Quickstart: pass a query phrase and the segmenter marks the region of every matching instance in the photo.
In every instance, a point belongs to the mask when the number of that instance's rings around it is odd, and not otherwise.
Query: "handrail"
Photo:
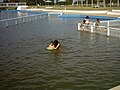
[[[42,14],[37,14],[33,15],[25,16],[13,18],[1,20],[0,21],[1,22],[12,20],[24,18],[29,17],[41,15],[46,13],[40,13]]]
[[[114,28],[109,26],[109,22],[107,23],[107,26],[96,26],[94,24],[91,24],[91,25],[85,24],[84,28],[85,30],[84,31],[86,31],[86,27],[89,27],[89,28],[87,28],[87,31],[90,31],[91,33],[93,33],[95,29],[95,28],[103,28],[106,29],[106,34],[107,34],[107,36],[113,35],[111,34],[111,30],[115,30],[118,31],[118,33],[119,35],[118,36],[120,36],[120,29],[119,28]],[[81,29],[80,25],[81,26],[81,23],[78,23],[78,30],[83,30],[83,29]],[[102,30],[97,30],[95,32],[98,32]],[[88,29],[90,29],[88,30]]]
[[[1,25],[0,28],[7,27],[12,25],[16,25],[21,23],[25,23],[25,22],[33,21],[33,20],[40,19],[44,18],[44,16],[46,16],[47,15],[48,16],[48,13],[40,13],[40,14],[28,15],[28,16],[22,16],[22,17],[10,18],[10,19],[4,19],[4,20],[0,20],[0,24]],[[43,15],[45,15],[43,16]],[[29,19],[28,19],[29,18]]]
[[[109,20],[110,23],[111,22],[115,22],[120,21],[120,19],[116,20],[118,19],[114,20]],[[100,21],[101,23],[105,22],[109,22],[108,21]]]

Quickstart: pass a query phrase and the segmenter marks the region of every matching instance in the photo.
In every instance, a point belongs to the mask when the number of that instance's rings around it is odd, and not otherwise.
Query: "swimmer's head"
[[[86,16],[86,19],[89,19],[89,16]]]

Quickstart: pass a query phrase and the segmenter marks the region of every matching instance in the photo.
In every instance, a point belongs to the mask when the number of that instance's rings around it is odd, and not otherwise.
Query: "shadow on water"
[[[49,60],[53,60],[58,61],[60,60],[61,52],[61,50],[55,50],[51,51],[47,51],[49,52],[49,57],[48,55],[49,59]]]

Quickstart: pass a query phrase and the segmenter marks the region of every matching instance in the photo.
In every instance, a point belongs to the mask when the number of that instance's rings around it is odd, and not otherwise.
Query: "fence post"
[[[30,20],[31,22],[31,18],[30,16]]]
[[[23,17],[23,19],[23,24],[25,21]]]
[[[66,15],[66,6],[64,11],[65,13]]]
[[[8,27],[8,22],[6,20],[6,27]]]
[[[91,33],[93,33],[93,25],[91,25]]]
[[[15,24],[17,25],[17,20],[15,20]]]
[[[78,30],[80,30],[80,27],[81,23],[78,23]]]
[[[109,20],[107,23],[107,36],[110,36],[110,32],[109,25]]]

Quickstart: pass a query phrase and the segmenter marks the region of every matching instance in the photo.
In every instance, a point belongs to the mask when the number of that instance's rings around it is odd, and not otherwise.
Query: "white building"
[[[0,2],[3,2],[3,0],[0,0]]]

